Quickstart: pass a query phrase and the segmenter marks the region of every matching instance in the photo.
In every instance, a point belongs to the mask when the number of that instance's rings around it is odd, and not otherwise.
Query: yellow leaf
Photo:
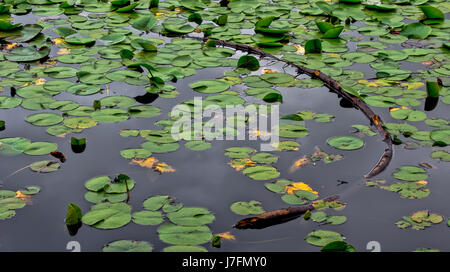
[[[5,49],[6,48],[8,50],[12,49],[16,47],[17,47],[18,43],[14,43],[6,45]]]
[[[194,33],[201,33],[201,30],[197,28],[195,30],[194,28]]]
[[[35,85],[41,85],[45,84],[46,80],[47,79],[41,78],[38,79],[33,82]]]
[[[313,190],[310,186],[302,182],[296,182],[286,186],[285,185],[286,193],[290,194],[294,194],[294,191],[299,190],[303,190],[311,192],[315,194],[318,194],[318,192]]]
[[[407,87],[408,90],[420,88],[420,87],[424,86],[424,83],[420,82],[411,82],[409,83],[401,83],[402,88],[403,87]]]
[[[56,45],[60,44],[64,42],[64,38],[55,38],[54,40],[53,38],[53,43]]]
[[[159,163],[154,166],[154,170],[161,173],[174,172],[175,172],[175,169],[165,163]]]
[[[416,181],[416,183],[424,185],[427,185],[428,183],[428,182],[424,180],[419,180],[421,181]]]
[[[65,55],[70,54],[70,50],[72,49],[66,48],[61,48],[57,53],[57,55]]]
[[[31,199],[32,198],[28,195],[23,194],[21,191],[16,191],[16,195],[15,198],[17,198],[22,201],[22,202],[27,204],[30,205],[32,204]]]
[[[152,157],[149,158],[145,159],[132,159],[132,163],[134,163],[140,165],[141,167],[152,168],[155,163],[159,161],[156,158]]]
[[[231,240],[236,240],[235,236],[233,235],[229,232],[225,232],[225,233],[218,234],[215,236],[218,236],[222,238],[222,239]]]
[[[263,74],[270,73],[268,74],[273,73],[277,73],[277,71],[265,68],[262,70],[262,71]]]
[[[304,53],[305,55],[305,48],[299,45],[293,45],[297,50],[296,52],[299,54],[303,55]]]
[[[310,158],[309,158],[305,156],[301,158],[297,160],[296,160],[290,168],[290,171],[291,173],[297,170],[302,167],[306,166],[307,165],[311,162]]]

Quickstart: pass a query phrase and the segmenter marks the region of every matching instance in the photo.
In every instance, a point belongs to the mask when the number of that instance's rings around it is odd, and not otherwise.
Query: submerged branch
[[[287,60],[283,60],[258,48],[243,44],[238,44],[225,41],[212,39],[218,45],[244,51],[250,54],[255,54],[265,58],[269,58],[279,62],[283,62],[293,67],[297,68],[298,72],[309,76],[314,79],[317,79],[323,82],[326,87],[345,98],[347,100],[351,102],[354,107],[362,111],[367,118],[371,121],[371,125],[375,126],[378,132],[382,137],[387,146],[381,158],[372,170],[363,177],[370,178],[380,173],[387,167],[391,160],[393,155],[392,139],[388,131],[384,128],[383,123],[378,115],[376,115],[364,101],[358,97],[351,95],[343,89],[340,83],[329,76],[317,70],[312,69],[299,65]],[[206,42],[210,38],[202,37],[185,36],[185,38],[198,40]]]
[[[297,218],[303,214],[308,211],[314,210],[315,208],[312,204],[295,207],[293,207],[267,212],[255,217],[247,218],[241,220],[234,225],[235,228],[240,229],[260,229],[268,227],[274,225],[283,223]],[[331,202],[339,199],[339,196],[336,195],[323,199],[323,202]]]

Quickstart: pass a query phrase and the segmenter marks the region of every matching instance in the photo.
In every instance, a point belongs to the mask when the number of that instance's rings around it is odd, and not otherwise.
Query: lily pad
[[[419,167],[413,166],[403,166],[399,167],[397,172],[393,173],[394,177],[400,180],[411,181],[415,181],[424,180],[428,178],[428,175],[425,170]]]
[[[48,126],[55,125],[63,121],[63,117],[60,115],[53,113],[36,113],[38,114],[34,114],[27,116],[26,121],[36,126]]]
[[[45,155],[50,153],[56,151],[58,147],[56,144],[47,142],[34,142],[30,144],[29,144],[25,150],[22,152],[28,155]]]
[[[229,84],[223,81],[215,80],[206,80],[204,81],[200,81],[190,84],[189,86],[196,91],[202,93],[217,93],[222,92],[228,89],[230,86]]]
[[[233,212],[239,215],[247,215],[254,214],[256,215],[264,213],[264,209],[261,206],[261,202],[252,200],[253,201],[245,202],[236,202],[231,205],[230,208]]]
[[[175,212],[168,213],[167,217],[172,223],[183,226],[199,226],[211,223],[216,218],[211,212],[204,208],[194,207],[185,207]]]
[[[333,137],[328,139],[327,142],[329,145],[342,150],[355,150],[360,148],[364,146],[364,142],[360,139],[355,137],[349,136],[340,136],[338,137]]]
[[[277,170],[277,169],[271,166],[252,166],[254,167],[249,167],[243,170],[242,173],[247,175],[251,178],[255,180],[267,180],[275,178],[279,176],[280,174]]]
[[[140,211],[132,214],[132,218],[134,223],[141,225],[149,226],[153,226],[161,224],[164,220],[163,216],[162,216],[161,212],[155,211]]]
[[[332,242],[339,241],[343,241],[343,237],[338,233],[333,231],[323,230],[317,230],[308,234],[305,239],[309,244],[317,246],[324,246]]]
[[[131,220],[131,216],[130,212],[132,207],[124,203],[109,203],[105,202],[107,203],[102,203],[92,206],[90,211],[83,216],[82,219],[83,223],[99,229],[113,229],[121,227],[127,225]]]
[[[196,245],[205,243],[211,240],[212,236],[210,229],[206,226],[197,226],[193,227],[185,226],[178,226],[171,223],[167,223],[158,228],[159,238],[164,242],[171,244],[180,245]]]
[[[103,248],[103,252],[151,252],[153,248],[152,247],[148,242],[142,241],[120,240],[119,241],[115,241],[108,244]]]

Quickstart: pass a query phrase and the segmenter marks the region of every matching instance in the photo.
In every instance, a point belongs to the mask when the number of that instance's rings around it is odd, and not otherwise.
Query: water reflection
[[[80,221],[78,224],[72,225],[66,225],[68,231],[70,235],[71,236],[75,236],[80,228],[81,228],[82,224]]]
[[[347,99],[346,98],[342,98],[339,103],[339,105],[343,108],[352,108],[354,107],[352,103]]]
[[[140,96],[133,97],[138,102],[142,104],[149,104],[155,101],[159,96],[158,94],[148,93],[145,94]]]
[[[431,111],[435,109],[438,103],[439,99],[438,97],[427,97],[425,101],[424,110],[427,111]]]

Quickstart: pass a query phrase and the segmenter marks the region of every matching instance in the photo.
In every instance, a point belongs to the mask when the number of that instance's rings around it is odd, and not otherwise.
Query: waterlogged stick
[[[239,221],[234,225],[235,228],[240,229],[260,229],[292,220],[307,212],[316,209],[312,204],[295,207],[292,207],[263,213],[256,217],[246,218]],[[321,200],[324,202],[331,202],[339,199],[339,195],[335,195]]]

